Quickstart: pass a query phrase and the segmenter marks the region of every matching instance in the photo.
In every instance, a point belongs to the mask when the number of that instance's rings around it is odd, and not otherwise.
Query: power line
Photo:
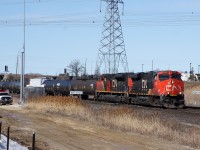
[[[67,3],[65,2],[69,3],[69,1],[70,0],[65,1],[67,0],[26,0],[26,4],[30,4],[43,3]],[[2,5],[19,5],[23,4],[23,1],[19,0],[14,0],[10,1],[6,0],[1,0],[0,3]],[[70,2],[73,3],[78,3],[82,2],[83,3],[87,2],[90,3],[88,2],[89,0],[85,1],[87,0],[71,0]],[[91,1],[93,0],[90,0]]]
[[[200,14],[199,12],[188,14],[190,13],[185,12],[181,13],[171,12],[161,12],[156,13],[154,12],[150,13],[142,12],[132,12],[137,14],[134,15],[129,12],[129,13],[125,13],[125,19],[123,19],[123,25],[128,27],[135,26],[174,26],[195,25],[199,25],[200,23]],[[100,26],[104,20],[100,19],[99,20],[100,16],[96,14],[93,13],[95,12],[85,12],[87,13],[77,14],[71,14],[71,16],[66,14],[62,15],[50,16],[36,17],[28,18],[26,22],[26,26],[52,26],[56,27],[63,26],[75,26],[79,27],[83,26],[84,27],[91,26],[95,27],[96,26]],[[23,20],[19,19],[0,19],[0,26],[3,27],[9,27],[22,26],[23,24]],[[130,13],[131,15],[126,15]],[[130,18],[132,16],[135,18]]]

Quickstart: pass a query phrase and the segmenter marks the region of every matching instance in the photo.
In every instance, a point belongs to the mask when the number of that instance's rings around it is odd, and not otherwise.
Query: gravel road
[[[93,124],[85,121],[76,119],[71,117],[66,117],[50,114],[45,114],[37,112],[33,110],[27,110],[20,106],[16,102],[12,105],[2,106],[0,108],[0,114],[2,118],[0,118],[4,123],[4,130],[7,125],[11,125],[11,138],[26,146],[27,147],[31,147],[32,133],[34,130],[36,134],[36,144],[37,150],[91,150],[131,150],[135,149],[140,150],[160,149],[163,150],[174,149],[179,150],[184,150],[192,149],[191,147],[183,146],[178,144],[154,137],[130,133],[126,133],[119,131],[114,130],[99,126]],[[151,112],[157,111],[164,114],[164,109],[151,108],[145,107],[146,108],[135,106],[128,106],[142,111],[145,109]],[[181,122],[184,117],[181,111],[177,110],[170,110],[168,111],[181,117]],[[98,108],[98,105],[105,105],[101,103],[97,104],[90,102]],[[111,104],[107,103],[107,105],[112,105],[116,108],[116,104]],[[197,120],[193,120],[197,126],[198,125],[196,121]],[[190,121],[186,119],[185,123]],[[171,115],[169,114],[169,117],[172,117]],[[165,117],[168,117],[166,114]]]

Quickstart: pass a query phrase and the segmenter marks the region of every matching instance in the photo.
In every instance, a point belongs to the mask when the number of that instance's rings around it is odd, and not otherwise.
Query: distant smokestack
[[[5,72],[8,72],[8,66],[5,66]]]
[[[64,71],[64,74],[67,74],[67,69],[65,67]]]

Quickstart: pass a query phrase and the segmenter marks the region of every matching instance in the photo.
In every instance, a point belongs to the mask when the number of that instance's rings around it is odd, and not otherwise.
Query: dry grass
[[[200,148],[200,130],[194,127],[190,127],[179,124],[172,120],[164,121],[161,119],[159,114],[157,113],[150,114],[144,111],[137,112],[136,110],[133,110],[125,106],[117,107],[102,106],[99,108],[93,108],[89,105],[77,99],[69,97],[43,97],[36,100],[31,100],[27,103],[26,108],[31,109],[38,110],[45,113],[57,114],[65,116],[70,116],[89,121],[95,124],[104,126],[116,130],[120,130],[125,132],[134,133],[139,133],[147,135],[155,136],[172,141],[197,148]]]
[[[26,106],[27,109],[38,110],[45,113],[52,113],[67,116],[78,116],[82,118],[86,118],[86,120],[89,116],[91,114],[87,112],[91,110],[91,108],[82,101],[79,100],[72,97],[53,96],[48,96],[50,97],[42,97],[36,100],[29,100]]]
[[[159,114],[155,113],[151,114],[147,114],[145,111],[141,112],[134,111],[126,107],[121,107],[117,108],[103,108],[104,112],[103,115],[98,115],[99,123],[105,126],[109,127],[113,129],[118,129],[127,132],[135,132],[147,135],[151,135],[159,137],[171,141],[175,141],[178,143],[190,146],[197,148],[200,148],[200,142],[199,144],[200,138],[200,130],[197,128],[190,128],[183,125],[177,123],[172,120],[165,121],[161,119]]]
[[[200,95],[198,94],[194,94],[193,91],[200,91],[200,83],[198,82],[185,82],[185,101],[186,105],[193,106],[199,106],[200,108]]]

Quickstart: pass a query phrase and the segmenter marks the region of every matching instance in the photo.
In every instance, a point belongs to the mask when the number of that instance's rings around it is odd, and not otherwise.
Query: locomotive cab
[[[156,95],[160,96],[160,101],[165,104],[166,103],[171,104],[177,106],[181,105],[182,108],[184,105],[184,83],[181,78],[181,74],[179,72],[173,71],[161,71],[163,72],[158,72],[156,76],[155,74],[154,81],[154,90],[153,90]]]

